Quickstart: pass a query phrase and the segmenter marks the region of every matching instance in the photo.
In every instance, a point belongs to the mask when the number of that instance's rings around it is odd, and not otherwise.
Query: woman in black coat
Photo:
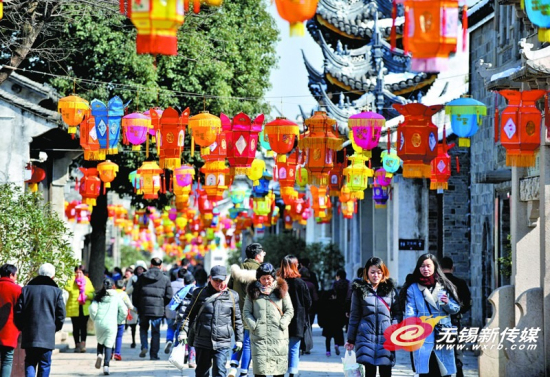
[[[348,328],[346,349],[351,350],[356,349],[357,363],[365,365],[366,377],[375,376],[378,368],[381,377],[391,377],[391,369],[395,363],[395,353],[384,348],[385,339],[383,335],[385,330],[390,326],[399,322],[401,316],[398,303],[397,294],[394,283],[389,277],[389,272],[381,258],[373,257],[367,261],[364,269],[363,280],[355,280],[352,287],[353,291],[349,324]]]
[[[294,310],[294,316],[289,326],[289,364],[288,369],[289,377],[294,377],[295,374],[298,374],[299,366],[299,353],[301,340],[303,339],[306,328],[309,324],[307,319],[309,310],[312,303],[308,288],[306,284],[301,278],[298,268],[298,259],[292,255],[286,255],[281,262],[281,267],[278,272],[278,276],[286,280],[288,287],[288,292],[291,299]]]

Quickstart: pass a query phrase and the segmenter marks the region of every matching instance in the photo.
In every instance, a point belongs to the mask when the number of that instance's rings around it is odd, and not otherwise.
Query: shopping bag
[[[365,375],[364,369],[363,365],[356,363],[356,355],[354,351],[351,351],[346,351],[343,358],[341,358],[343,364],[344,372],[345,377],[364,377]]]
[[[169,362],[174,365],[174,366],[180,370],[182,370],[186,367],[185,360],[186,348],[184,343],[180,342],[177,346],[173,348],[170,354],[169,358]]]

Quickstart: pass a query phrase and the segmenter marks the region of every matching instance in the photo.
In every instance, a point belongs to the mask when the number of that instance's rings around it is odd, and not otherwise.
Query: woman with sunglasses
[[[244,320],[250,330],[251,352],[253,363],[253,372],[256,377],[263,377],[267,375],[278,377],[283,377],[288,368],[289,332],[288,327],[294,315],[292,303],[288,293],[288,286],[285,280],[281,278],[276,278],[274,267],[268,263],[261,263],[256,272],[256,281],[249,284],[247,288],[247,294],[244,306]]]

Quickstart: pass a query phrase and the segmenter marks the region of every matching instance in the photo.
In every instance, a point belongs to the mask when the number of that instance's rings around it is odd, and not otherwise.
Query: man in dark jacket
[[[230,349],[232,335],[235,334],[235,351],[242,349],[243,335],[243,327],[240,310],[236,307],[240,296],[234,291],[227,288],[228,277],[226,268],[222,266],[213,266],[210,273],[210,281],[206,287],[194,291],[192,299],[185,312],[183,327],[180,331],[179,340],[184,342],[188,340],[191,346],[195,346],[197,367],[195,377],[208,377],[213,363],[212,377],[223,377],[227,376],[226,365]]]
[[[49,263],[45,263],[39,269],[39,276],[33,279],[23,288],[15,309],[14,317],[16,326],[22,331],[21,347],[26,350],[25,365],[27,377],[35,377],[38,368],[38,376],[48,377],[50,372],[52,351],[55,347],[55,333],[62,328],[65,317],[65,307],[61,290],[53,280],[55,273],[55,267]]]
[[[153,258],[151,261],[150,269],[142,274],[137,281],[132,295],[133,305],[137,308],[139,316],[140,329],[141,351],[139,356],[143,358],[147,355],[148,347],[148,334],[149,326],[151,326],[151,339],[150,360],[160,360],[158,355],[160,347],[160,327],[162,319],[164,316],[164,308],[170,301],[173,294],[170,279],[161,272],[162,260],[159,258]]]
[[[462,304],[460,312],[454,315],[451,315],[451,321],[454,326],[457,326],[457,332],[460,333],[461,327],[461,320],[464,314],[469,311],[472,305],[471,294],[466,281],[453,275],[454,271],[454,265],[453,260],[449,257],[443,257],[440,263],[442,270],[450,281],[455,285],[458,297]],[[463,355],[462,351],[457,348],[455,351],[455,361],[457,369],[456,377],[463,377],[463,360],[462,362]]]
[[[231,265],[231,278],[229,282],[229,288],[233,289],[239,294],[239,308],[242,316],[246,294],[246,288],[249,283],[256,281],[256,271],[264,259],[266,253],[260,243],[252,243],[246,247],[246,258],[240,267],[237,265]],[[243,350],[233,353],[230,364],[232,368],[228,376],[235,376],[240,361],[241,367],[241,376],[247,375],[251,360],[251,354],[249,330],[245,329],[244,333]]]

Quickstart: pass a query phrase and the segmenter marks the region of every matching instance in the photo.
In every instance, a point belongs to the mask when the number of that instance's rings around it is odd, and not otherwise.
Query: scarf
[[[422,275],[419,278],[419,284],[420,284],[429,288],[434,287],[436,283],[436,275],[435,273],[428,277],[426,277]]]
[[[81,305],[85,305],[87,298],[85,293],[86,283],[86,279],[84,278],[76,278],[75,281],[79,289],[78,303]]]
[[[266,295],[270,295],[273,290],[276,286],[276,282],[269,286],[264,286],[258,282],[258,286],[261,293],[262,294]]]

